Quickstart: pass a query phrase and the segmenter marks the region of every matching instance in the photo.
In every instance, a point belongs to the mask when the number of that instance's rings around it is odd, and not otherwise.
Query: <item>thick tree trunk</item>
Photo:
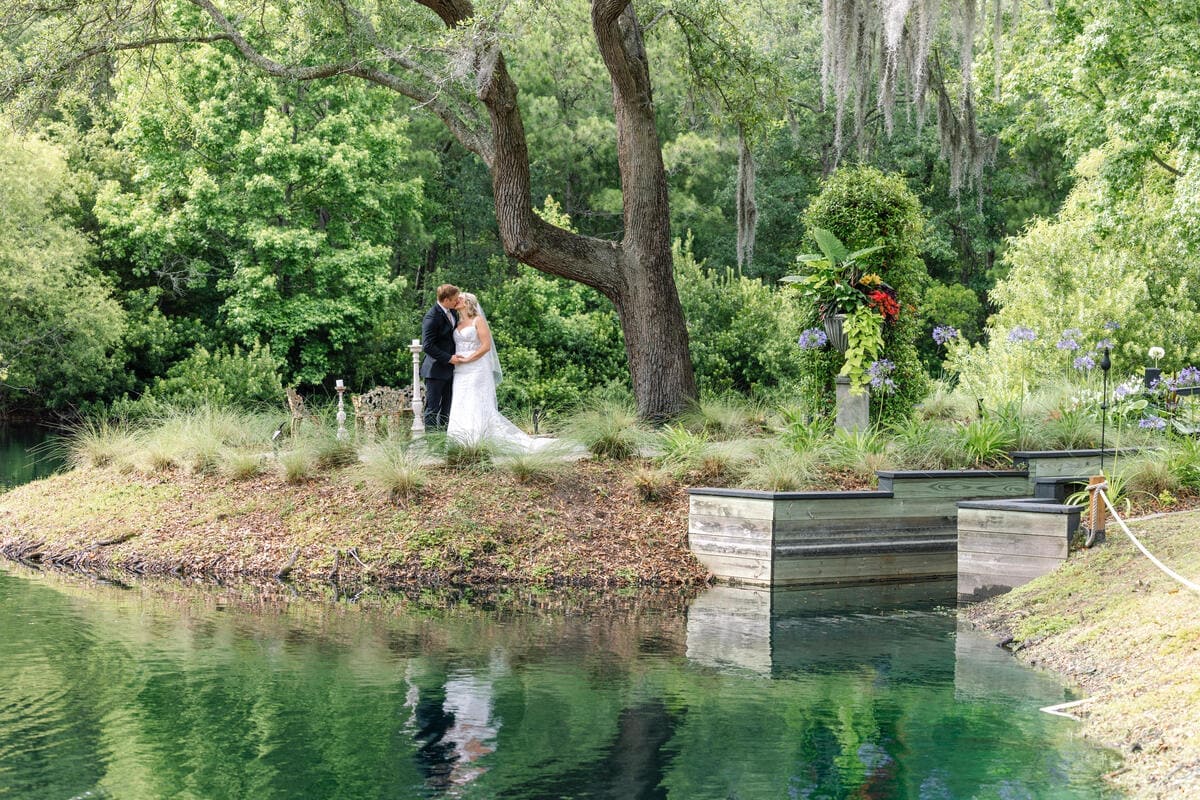
[[[622,288],[612,296],[621,320],[639,414],[645,418],[660,419],[675,415],[697,396],[689,350],[687,329],[673,274],[666,175],[656,125],[649,73],[640,25],[629,0],[593,0],[593,28],[602,57],[612,79],[618,138],[618,157],[623,193],[624,238],[621,247]]]

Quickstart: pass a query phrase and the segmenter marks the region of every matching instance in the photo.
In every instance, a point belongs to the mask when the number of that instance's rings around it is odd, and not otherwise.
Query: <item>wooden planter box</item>
[[[720,582],[766,586],[810,585],[870,581],[903,581],[955,576],[956,566],[958,501],[967,498],[1013,498],[1029,495],[1029,479],[1024,471],[953,470],[945,471],[879,472],[879,490],[840,492],[777,492],[699,488],[690,490],[689,539],[690,548]]]
[[[1082,507],[1029,498],[1020,500],[992,501],[965,501],[958,503],[957,593],[960,600],[980,600],[1006,592],[1035,578],[1053,571],[1068,558],[1071,540],[1078,529]]]

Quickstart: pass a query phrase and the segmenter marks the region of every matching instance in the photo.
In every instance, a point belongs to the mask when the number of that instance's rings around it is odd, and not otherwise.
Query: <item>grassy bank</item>
[[[0,548],[7,557],[86,568],[121,568],[139,572],[270,578],[282,573],[300,581],[360,582],[392,587],[525,585],[530,586],[699,586],[706,573],[687,549],[687,493],[677,484],[659,486],[654,500],[645,500],[629,464],[583,462],[551,473],[530,475],[480,466],[432,469],[418,490],[398,494],[369,479],[368,465],[331,466],[300,480],[272,471],[243,478],[168,468],[156,474],[105,467],[85,467],[0,494]]]
[[[971,621],[1008,639],[1020,658],[1031,664],[1057,671],[1080,686],[1089,701],[1071,712],[1083,718],[1086,734],[1124,753],[1126,764],[1112,778],[1135,798],[1200,798],[1200,597],[1163,574],[1115,527],[1110,527],[1107,545],[1075,555],[1059,570],[1003,596],[974,607],[967,612]],[[1134,521],[1130,526],[1151,552],[1177,572],[1194,581],[1200,578],[1200,511]]]

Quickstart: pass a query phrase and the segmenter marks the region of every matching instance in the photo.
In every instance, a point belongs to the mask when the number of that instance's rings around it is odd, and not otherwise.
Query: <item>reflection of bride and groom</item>
[[[437,288],[437,302],[423,315],[421,340],[425,354],[420,373],[426,384],[425,427],[430,430],[445,430],[448,438],[461,445],[473,445],[488,442],[510,451],[533,452],[549,446],[554,440],[531,437],[498,412],[496,392],[502,373],[490,327],[476,297],[448,283]]]

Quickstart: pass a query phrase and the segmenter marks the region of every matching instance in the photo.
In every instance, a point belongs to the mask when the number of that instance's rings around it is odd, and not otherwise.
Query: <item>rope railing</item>
[[[1133,533],[1121,518],[1104,490],[1109,487],[1106,481],[1087,486],[1088,491],[1099,495],[1108,511],[1123,531],[1130,539],[1142,554],[1146,556],[1153,564],[1170,577],[1192,591],[1200,595],[1200,585],[1180,575],[1165,565],[1148,550]]]

